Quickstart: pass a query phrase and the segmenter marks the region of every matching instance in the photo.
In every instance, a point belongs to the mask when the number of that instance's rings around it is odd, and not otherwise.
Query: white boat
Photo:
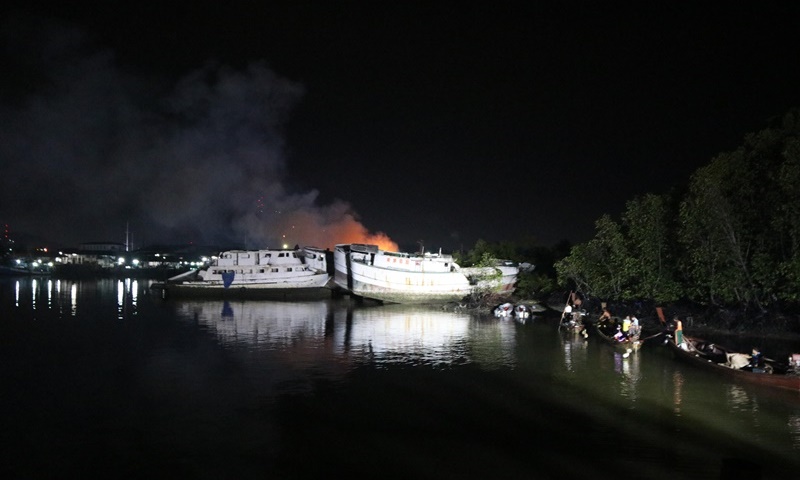
[[[523,319],[528,319],[531,315],[531,309],[527,306],[523,304],[519,304],[514,306],[514,315],[518,318]]]
[[[504,303],[494,308],[494,313],[495,317],[501,318],[505,318],[514,316],[516,312],[515,306],[511,303]]]
[[[334,248],[334,283],[347,292],[365,298],[392,303],[438,303],[457,302],[474,293],[489,291],[511,295],[519,270],[515,263],[500,261],[496,267],[479,267],[461,268],[450,255],[425,253],[417,254],[383,251],[377,245],[356,244],[340,244]]]
[[[165,283],[154,285],[154,288],[162,288],[166,294],[231,297],[276,298],[313,298],[331,296],[331,290],[329,284],[330,276],[326,270],[327,262],[323,251],[313,248],[288,250],[232,250],[223,252],[205,268],[197,269],[169,278]]]

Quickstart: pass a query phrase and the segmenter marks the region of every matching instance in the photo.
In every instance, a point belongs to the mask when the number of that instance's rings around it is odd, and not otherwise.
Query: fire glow
[[[362,223],[357,220],[352,212],[347,212],[332,216],[328,210],[328,215],[320,214],[323,209],[318,210],[306,209],[283,214],[278,219],[278,225],[263,226],[262,228],[277,228],[282,234],[281,242],[291,245],[310,246],[333,249],[336,244],[355,243],[373,244],[384,250],[391,251],[399,251],[398,245],[386,234],[382,232],[370,232]],[[268,237],[266,231],[264,236]]]

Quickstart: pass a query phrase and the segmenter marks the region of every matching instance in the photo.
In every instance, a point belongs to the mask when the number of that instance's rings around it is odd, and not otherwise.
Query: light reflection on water
[[[148,288],[149,284],[140,286],[139,280],[130,278],[115,280],[111,279],[96,281],[69,280],[33,277],[33,278],[19,278],[11,279],[14,295],[14,305],[19,308],[28,309],[33,312],[55,310],[62,316],[67,311],[69,316],[77,316],[78,312],[79,292],[81,288],[104,291],[114,284],[116,291],[117,318],[121,320],[129,316],[135,316],[137,312],[138,296],[142,290]]]
[[[634,456],[619,459],[622,465],[649,468],[668,477],[698,477],[719,474],[719,462],[751,452],[765,470],[779,464],[797,468],[800,455],[800,395],[773,395],[757,386],[737,384],[675,362],[660,345],[648,345],[627,357],[595,339],[561,333],[545,318],[523,323],[426,307],[358,305],[347,301],[288,302],[164,300],[148,292],[149,281],[131,279],[83,281],[25,278],[0,282],[1,374],[27,386],[0,400],[16,425],[42,425],[42,399],[62,397],[53,385],[69,385],[70,398],[47,404],[49,417],[66,424],[83,407],[91,424],[98,410],[120,427],[92,426],[99,443],[107,442],[107,431],[162,429],[171,436],[167,447],[188,451],[199,441],[214,447],[258,445],[258,441],[237,445],[234,440],[245,430],[257,435],[292,436],[282,424],[301,424],[319,434],[334,433],[348,449],[401,444],[417,457],[440,461],[436,444],[488,438],[492,444],[470,452],[488,466],[527,465],[531,452],[528,446],[513,454],[513,443],[497,446],[508,436],[546,450],[543,456],[577,471],[573,478],[584,478],[599,470],[566,462],[575,452],[558,444],[579,439],[582,445],[617,445],[623,438]],[[605,465],[606,456],[585,451],[580,458],[590,466]],[[131,434],[130,446],[158,436]],[[319,442],[332,451],[329,463],[340,452],[334,444]],[[427,449],[407,447],[432,437]],[[295,447],[306,447],[309,438],[299,436]],[[365,429],[346,430],[362,421]],[[370,418],[360,421],[362,409]],[[331,408],[337,418],[325,416]]]
[[[563,333],[564,338],[563,345],[564,365],[567,371],[571,372],[575,372],[579,365],[585,364],[587,360],[588,350],[588,339],[570,329]]]
[[[439,367],[469,363],[469,353],[466,347],[470,330],[470,320],[468,316],[422,308],[418,309],[396,308],[390,305],[389,308],[366,308],[347,311],[350,321],[344,325],[341,352],[347,351],[355,361],[365,361],[382,367],[393,364],[424,365]]]
[[[683,373],[679,370],[675,370],[672,375],[673,389],[673,412],[676,417],[681,417],[681,406],[683,402],[683,395],[682,397],[684,381]]]
[[[792,444],[795,450],[800,451],[800,413],[796,414],[793,414],[789,416],[787,424],[792,434]]]
[[[619,352],[615,352],[615,364],[618,369],[616,370],[620,377],[620,395],[634,402],[637,400],[637,386],[641,379],[640,364],[640,352],[634,352],[626,357],[624,353]]]
[[[252,349],[275,350],[291,350],[300,358],[308,357],[309,351],[321,350],[341,361],[347,361],[355,365],[370,364],[379,367],[393,365],[429,366],[441,368],[474,363],[488,369],[515,365],[515,323],[511,321],[482,321],[467,314],[443,311],[429,308],[391,305],[378,307],[354,308],[347,304],[333,302],[183,301],[178,306],[181,316],[196,322],[215,334],[221,344]]]

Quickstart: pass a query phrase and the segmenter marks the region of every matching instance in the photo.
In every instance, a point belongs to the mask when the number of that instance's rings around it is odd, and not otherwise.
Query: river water
[[[345,299],[305,302],[216,301],[164,299],[150,293],[148,280],[74,281],[26,277],[0,279],[1,478],[195,478],[199,479],[304,478],[576,478],[797,478],[800,465],[800,394],[735,383],[673,360],[668,350],[658,340],[626,358],[606,344],[559,331],[557,314],[539,316],[524,323],[427,307],[361,305]],[[782,344],[778,348],[800,351],[800,345]]]

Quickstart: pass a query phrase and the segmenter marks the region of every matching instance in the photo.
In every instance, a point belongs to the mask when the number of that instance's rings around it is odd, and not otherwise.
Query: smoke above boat
[[[291,111],[304,95],[303,85],[279,76],[261,61],[237,70],[211,62],[176,79],[145,75],[119,63],[112,51],[94,46],[83,33],[70,26],[16,18],[2,29],[13,61],[28,68],[29,77],[1,90],[0,117],[5,118],[0,157],[4,159],[0,181],[0,212],[13,233],[25,232],[69,245],[122,237],[128,224],[136,245],[159,243],[234,244],[249,247],[308,245],[331,248],[338,242],[378,243],[388,249],[397,247],[385,233],[372,232],[360,222],[356,211],[344,199],[323,205],[313,187],[289,188],[297,181],[288,177],[288,155],[282,130]]]

